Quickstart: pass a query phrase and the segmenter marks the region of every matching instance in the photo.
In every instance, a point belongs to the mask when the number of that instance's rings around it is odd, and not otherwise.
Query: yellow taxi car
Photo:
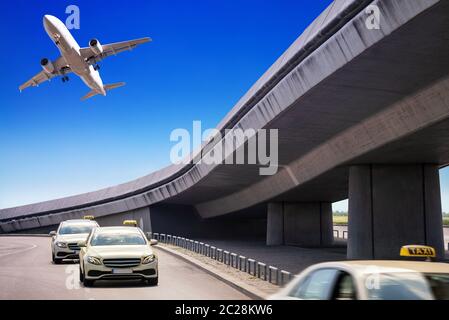
[[[369,260],[365,261],[348,261],[320,263],[309,267],[301,273],[284,288],[277,293],[269,297],[270,300],[436,300],[449,300],[449,264],[426,261],[386,260]],[[401,249],[401,256],[427,258],[435,257],[435,251],[432,247],[420,246],[406,246]]]
[[[86,240],[92,229],[99,226],[96,221],[80,219],[75,219],[71,220],[68,220],[61,222],[57,230],[49,233],[52,238],[51,245],[52,259],[53,263],[57,264],[61,263],[65,259],[69,259],[74,260],[79,258],[79,253],[80,249],[78,245],[78,241]]]
[[[80,264],[80,281],[87,287],[92,286],[96,280],[129,279],[142,279],[150,285],[158,285],[158,259],[151,246],[158,242],[155,240],[148,240],[140,228],[125,226],[118,227],[102,227],[94,229],[86,240],[79,243],[81,249],[79,254]]]

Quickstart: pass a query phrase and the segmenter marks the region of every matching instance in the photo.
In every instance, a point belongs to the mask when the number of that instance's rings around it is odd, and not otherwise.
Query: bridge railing
[[[342,230],[334,229],[333,232],[334,238],[347,239],[348,237],[348,231],[346,230]],[[340,236],[341,234],[341,238]]]
[[[183,237],[160,233],[148,233],[148,236],[157,240],[162,243],[180,247],[184,249],[210,258],[240,271],[246,273],[275,285],[283,286],[293,279],[294,276],[289,272],[285,270],[281,270],[276,267],[268,265],[264,263],[233,252],[228,251],[206,243]]]

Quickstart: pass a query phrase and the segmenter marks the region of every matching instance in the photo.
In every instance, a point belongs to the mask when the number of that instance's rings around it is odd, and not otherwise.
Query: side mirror
[[[150,241],[150,245],[153,245],[151,246],[156,245],[158,244],[158,240],[154,239],[151,239]]]
[[[79,243],[78,241],[78,245],[81,249],[81,247],[86,247],[86,241],[80,241]]]
[[[50,233],[49,231],[49,236],[51,236],[52,237],[56,235],[56,231],[51,231]]]

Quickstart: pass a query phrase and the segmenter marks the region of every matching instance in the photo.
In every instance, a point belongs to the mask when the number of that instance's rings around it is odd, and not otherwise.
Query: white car
[[[449,300],[449,264],[444,263],[413,261],[390,261],[370,260],[368,261],[347,261],[320,263],[307,268],[286,286],[277,293],[268,298],[271,300],[434,300]]]
[[[78,259],[80,249],[78,245],[78,242],[86,240],[88,235],[92,229],[99,226],[96,221],[83,219],[78,219],[76,220],[68,220],[61,222],[57,230],[50,232],[50,236],[52,236],[51,246],[52,254],[52,260],[55,264],[59,264],[65,259]]]
[[[86,287],[92,286],[95,280],[124,279],[141,279],[152,285],[158,285],[158,259],[150,245],[157,244],[156,240],[147,240],[147,238],[140,228],[136,227],[124,227],[101,227],[93,230],[86,241],[78,243],[81,248],[79,256],[80,260],[80,280]]]

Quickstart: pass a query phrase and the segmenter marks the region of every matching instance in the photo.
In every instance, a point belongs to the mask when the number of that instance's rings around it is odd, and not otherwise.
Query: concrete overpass
[[[307,246],[326,246],[332,243],[331,202],[349,198],[349,225],[348,258],[396,258],[401,244],[420,243],[435,246],[440,257],[444,254],[438,169],[449,162],[449,2],[441,0],[377,0],[343,1],[337,0],[328,7],[281,56],[239,101],[217,127],[222,132],[229,128],[279,129],[279,171],[273,176],[260,176],[258,165],[212,165],[202,164],[173,165],[130,182],[93,192],[35,204],[0,210],[1,232],[16,232],[47,229],[63,220],[89,214],[95,215],[102,224],[119,223],[125,216],[140,219],[145,229],[182,234],[212,234],[265,236],[269,245],[289,244]],[[372,13],[367,8],[374,5],[381,11],[379,29],[368,29],[366,22]],[[212,152],[218,144],[208,143],[203,146],[203,153]]]

